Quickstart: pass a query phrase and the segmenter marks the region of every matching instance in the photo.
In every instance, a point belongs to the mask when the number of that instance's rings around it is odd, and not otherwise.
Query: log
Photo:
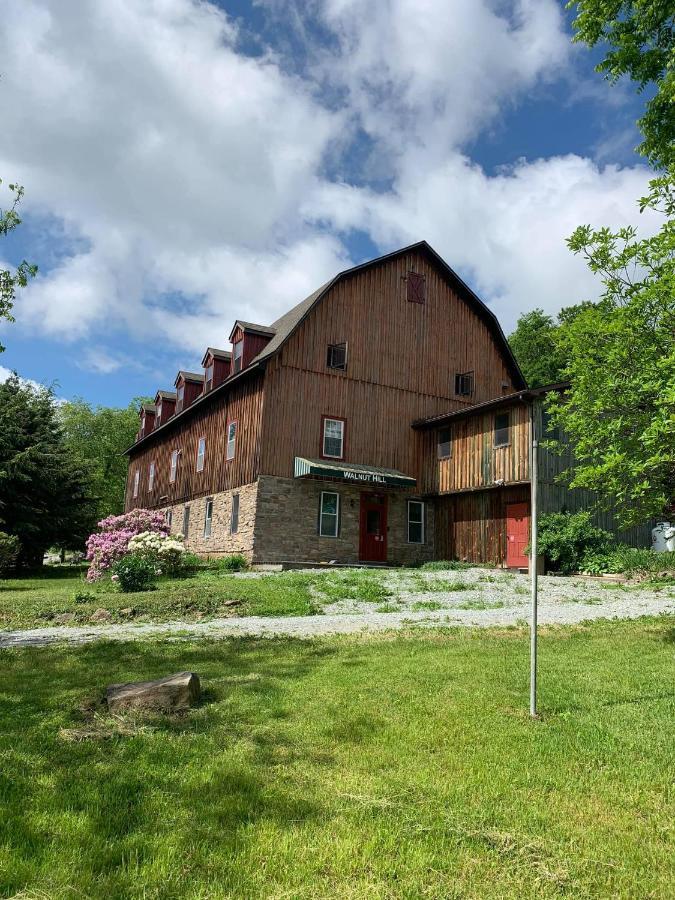
[[[118,713],[134,709],[141,709],[165,712],[181,711],[196,706],[200,697],[200,679],[194,672],[181,672],[153,681],[127,683],[108,686],[106,690],[106,701],[110,712]]]

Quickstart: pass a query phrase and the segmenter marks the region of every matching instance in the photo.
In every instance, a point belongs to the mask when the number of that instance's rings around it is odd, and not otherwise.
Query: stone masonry
[[[359,561],[360,497],[362,489],[346,483],[263,476],[259,477],[253,561],[257,563],[275,563],[288,561],[353,563]],[[425,544],[412,544],[407,541],[407,499],[417,499],[415,495],[404,491],[387,491],[388,503],[388,563],[407,564],[433,559],[433,509],[430,503],[426,504]],[[318,534],[319,505],[322,490],[336,491],[340,496],[340,524],[338,537],[325,537]]]

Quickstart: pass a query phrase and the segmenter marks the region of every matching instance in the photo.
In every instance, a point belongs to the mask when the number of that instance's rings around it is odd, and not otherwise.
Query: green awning
[[[359,464],[343,463],[336,461],[295,457],[295,478],[307,478],[311,477],[325,479],[342,481],[348,483],[407,488],[416,486],[416,479],[396,470]]]

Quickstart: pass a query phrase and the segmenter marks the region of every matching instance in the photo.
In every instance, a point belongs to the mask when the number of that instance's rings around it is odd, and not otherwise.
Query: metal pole
[[[531,529],[530,552],[531,582],[531,622],[530,645],[530,713],[531,717],[537,717],[537,609],[538,598],[537,569],[537,528],[538,446],[535,428],[535,407],[532,403],[530,415],[531,435],[531,469],[530,473],[531,491]]]

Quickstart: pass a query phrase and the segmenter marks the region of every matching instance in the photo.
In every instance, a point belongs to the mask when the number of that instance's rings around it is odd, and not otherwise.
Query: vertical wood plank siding
[[[485,324],[420,254],[412,253],[359,273],[336,284],[284,346],[280,356],[269,364],[266,375],[266,413],[262,427],[261,472],[291,477],[295,455],[319,456],[321,416],[330,414],[346,419],[346,461],[396,468],[418,477],[421,450],[419,437],[410,428],[412,420],[464,407],[502,394],[502,382],[512,383],[501,353]],[[412,269],[426,278],[426,302],[422,304],[407,301],[406,278]],[[347,342],[347,371],[330,370],[326,366],[327,344]],[[475,371],[475,392],[470,398],[454,396],[455,373]]]
[[[232,387],[228,393],[219,395],[190,413],[143,446],[130,454],[126,496],[126,510],[136,507],[160,508],[192,498],[223,491],[252,482],[258,477],[260,456],[260,430],[263,406],[263,376],[258,376],[247,379]],[[234,460],[226,461],[226,422],[237,420],[236,452]],[[206,452],[203,472],[196,472],[197,445],[200,437],[206,437]],[[181,450],[175,483],[169,483],[171,453],[175,449]],[[151,461],[155,461],[155,479],[153,491],[148,492],[148,474]],[[140,484],[138,497],[133,499],[133,481],[136,470],[140,470]]]
[[[496,410],[483,412],[451,424],[451,454],[449,458],[439,460],[437,456],[438,429],[420,432],[422,462],[422,488],[425,493],[448,493],[456,491],[492,487],[498,479],[508,483],[527,481],[529,477],[529,407],[524,403],[517,403],[507,408],[501,407]],[[509,445],[502,447],[494,447],[494,416],[506,412],[510,415]]]
[[[508,503],[529,501],[529,485],[508,488],[480,491],[437,498],[435,506],[436,514],[435,529],[436,541],[435,554],[436,558],[456,559],[479,563],[504,564],[506,557],[506,508]]]

